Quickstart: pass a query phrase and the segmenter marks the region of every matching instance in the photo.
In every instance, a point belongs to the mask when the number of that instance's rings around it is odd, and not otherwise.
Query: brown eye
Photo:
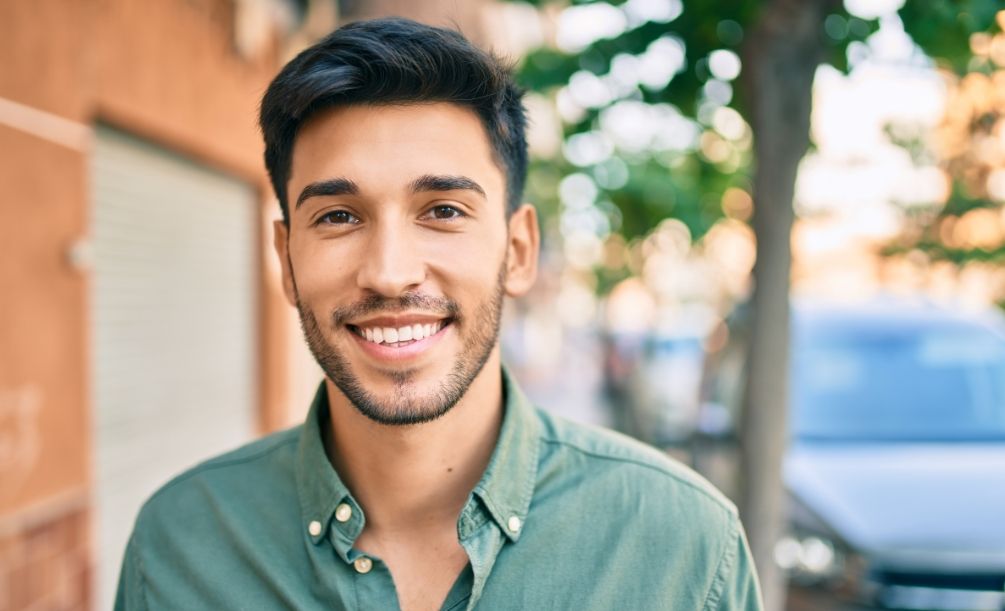
[[[429,214],[433,219],[442,220],[450,220],[462,217],[465,214],[453,206],[445,205],[438,205],[431,209]]]
[[[318,219],[317,224],[339,225],[342,224],[355,224],[359,223],[359,219],[354,216],[350,213],[344,210],[336,210],[324,214]]]

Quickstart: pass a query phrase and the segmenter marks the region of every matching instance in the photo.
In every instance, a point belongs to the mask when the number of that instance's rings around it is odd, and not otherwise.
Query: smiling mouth
[[[351,332],[368,342],[394,348],[403,347],[437,334],[445,327],[452,323],[454,319],[449,318],[430,323],[409,325],[398,327],[363,327],[350,324],[346,326]]]

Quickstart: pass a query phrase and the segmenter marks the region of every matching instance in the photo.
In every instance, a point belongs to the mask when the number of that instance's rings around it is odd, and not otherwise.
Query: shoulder
[[[282,462],[293,454],[302,427],[299,426],[272,434],[205,461],[189,469],[175,477],[167,483],[150,498],[151,502],[163,496],[170,496],[172,492],[196,481],[217,480],[221,483],[232,481],[232,477],[236,472],[267,470],[278,462]]]
[[[288,542],[299,542],[302,534],[295,474],[299,427],[268,436],[194,466],[167,482],[146,501],[138,514],[128,546],[120,580],[120,594],[126,608],[146,608],[141,602],[149,598],[151,608],[219,608],[236,605],[206,602],[207,593],[222,595],[219,584],[233,584],[232,592],[249,592],[266,582],[245,579],[240,575],[269,576],[269,561],[279,556],[282,560],[276,571],[284,570],[295,557]]]
[[[703,516],[728,531],[736,527],[737,513],[736,506],[704,478],[685,465],[654,448],[624,435],[604,428],[572,422],[538,409],[539,418],[542,424],[542,475],[561,478],[568,477],[580,480],[579,485],[589,488],[605,488],[613,485],[630,498],[642,495],[668,512]]]
[[[572,581],[587,570],[596,584],[609,584],[610,591],[617,592],[621,606],[644,607],[657,596],[676,601],[676,608],[703,609],[730,608],[755,608],[742,604],[732,605],[732,600],[755,600],[756,586],[742,529],[735,505],[693,470],[656,449],[607,429],[574,423],[540,411],[540,454],[536,486],[523,536],[539,542],[525,549],[569,554],[568,562],[558,564],[577,568],[566,577]],[[625,589],[625,582],[639,585]]]
[[[272,434],[205,461],[181,473],[162,486],[143,504],[135,528],[154,528],[167,522],[209,515],[206,508],[211,507],[218,514],[233,506],[247,506],[248,502],[263,496],[274,496],[288,487],[292,492],[296,450],[300,426]]]

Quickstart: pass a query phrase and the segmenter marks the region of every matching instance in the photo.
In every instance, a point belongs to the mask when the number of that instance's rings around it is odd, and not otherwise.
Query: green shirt
[[[442,605],[443,610],[644,609],[761,609],[760,594],[751,558],[734,506],[695,473],[648,447],[611,432],[568,422],[534,408],[504,371],[505,411],[499,437],[489,464],[458,519],[457,534],[470,559]],[[251,610],[256,609],[398,609],[393,577],[380,558],[366,556],[352,546],[364,527],[365,514],[327,459],[321,434],[329,413],[323,383],[304,425],[269,436],[200,465],[172,480],[148,500],[139,514],[122,567],[115,609]]]

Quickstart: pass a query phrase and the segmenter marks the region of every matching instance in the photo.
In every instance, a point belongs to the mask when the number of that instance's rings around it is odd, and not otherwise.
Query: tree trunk
[[[740,427],[740,509],[759,574],[767,611],[779,611],[784,607],[786,586],[784,577],[774,560],[774,547],[784,527],[785,493],[782,478],[782,462],[787,443],[789,335],[789,292],[791,261],[791,231],[794,217],[793,200],[798,165],[808,148],[813,76],[824,54],[823,22],[830,9],[837,8],[835,0],[769,0],[764,6],[743,47],[743,90],[749,108],[755,148],[753,186],[754,211],[752,221],[757,243],[745,385]]]

